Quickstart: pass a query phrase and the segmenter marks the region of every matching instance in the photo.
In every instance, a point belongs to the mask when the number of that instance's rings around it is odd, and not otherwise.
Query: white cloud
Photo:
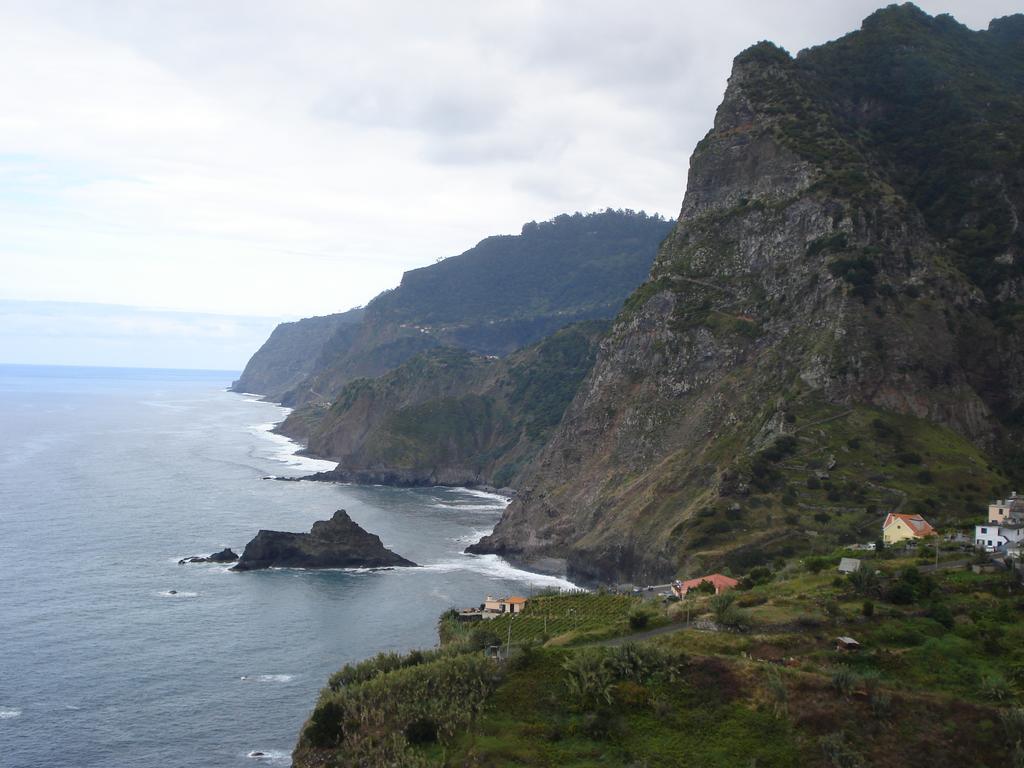
[[[397,283],[402,271],[466,249],[488,234],[517,231],[522,222],[568,211],[620,206],[674,215],[680,206],[689,152],[712,122],[734,54],[759,39],[773,39],[793,51],[855,29],[876,2],[741,2],[697,3],[560,1],[415,3],[239,0],[163,2],[143,0],[41,0],[0,5],[0,99],[5,106],[0,118],[0,298],[117,303],[247,315],[308,315],[346,309]],[[1014,9],[1014,2],[986,0],[974,4],[923,2],[929,12],[951,11],[973,27]]]
[[[0,301],[0,363],[116,366],[120,367],[191,368],[240,371],[251,354],[264,341],[279,319],[267,317],[252,317],[176,312],[124,306],[78,303]]]

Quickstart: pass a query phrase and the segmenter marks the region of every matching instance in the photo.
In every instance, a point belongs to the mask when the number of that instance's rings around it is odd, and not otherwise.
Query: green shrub
[[[826,764],[832,768],[862,768],[865,764],[863,758],[848,744],[845,734],[839,732],[820,737],[819,742]]]
[[[990,673],[982,676],[979,685],[979,690],[984,697],[994,701],[1001,702],[1008,700],[1013,696],[1013,690],[1006,678],[997,673]]]
[[[816,574],[822,571],[824,568],[828,566],[829,562],[826,558],[818,557],[807,557],[804,562],[805,566],[809,572]]]
[[[728,592],[724,592],[715,596],[708,602],[716,621],[720,623],[734,603],[736,599],[735,594]]]
[[[778,718],[782,718],[786,716],[788,711],[788,691],[782,679],[781,673],[777,667],[769,667],[766,671],[765,687],[772,705],[774,714]]]
[[[417,745],[431,744],[437,742],[438,738],[438,727],[436,722],[429,718],[423,717],[412,721],[406,727],[404,731],[405,738],[410,744]]]
[[[634,630],[639,630],[643,629],[648,625],[650,618],[650,614],[645,608],[638,606],[631,611],[628,618],[630,628]]]
[[[942,625],[947,629],[951,629],[954,625],[954,618],[952,613],[948,607],[942,603],[933,603],[926,612],[926,616]]]
[[[613,670],[603,650],[595,648],[586,648],[575,653],[563,663],[562,667],[566,674],[565,682],[571,703],[581,711],[587,711],[611,704],[615,679]]]
[[[915,601],[916,597],[913,587],[905,581],[897,581],[889,587],[886,593],[886,599],[893,604],[902,605],[907,605],[911,604]]]
[[[850,584],[858,595],[866,596],[875,594],[880,589],[879,580],[872,568],[865,566],[849,574],[847,578]]]
[[[889,692],[876,688],[869,693],[869,705],[871,709],[873,717],[877,719],[885,719],[891,714],[892,706],[892,697]]]
[[[311,715],[303,733],[306,740],[315,747],[330,748],[338,746],[344,739],[343,721],[345,714],[345,708],[342,702],[329,699],[316,707]]]
[[[1021,745],[1024,741],[1024,708],[1018,707],[1014,707],[1000,712],[1001,724],[1003,728],[1007,743],[1012,746]]]
[[[855,689],[859,679],[857,673],[848,666],[843,665],[835,668],[832,673],[831,678],[831,685],[836,692],[846,698],[850,697]]]
[[[467,639],[467,645],[470,650],[482,650],[492,646],[500,645],[504,643],[493,628],[484,623],[480,623],[471,630]]]
[[[740,579],[739,588],[748,590],[756,586],[770,582],[773,578],[773,573],[768,567],[762,566],[754,567],[747,575]]]
[[[494,661],[477,654],[450,655],[424,653],[420,664],[404,664],[408,657],[398,657],[402,663],[385,662],[391,669],[370,676],[348,677],[349,681],[336,690],[324,689],[304,732],[304,739],[313,747],[334,747],[344,742],[346,755],[351,764],[387,765],[409,763],[411,739],[428,740],[432,738],[448,744],[457,733],[464,732],[481,713],[483,705],[500,680],[500,669]],[[383,725],[389,734],[385,739],[380,736]]]

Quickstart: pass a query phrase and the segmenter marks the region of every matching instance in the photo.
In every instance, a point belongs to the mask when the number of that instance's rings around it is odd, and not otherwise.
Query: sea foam
[[[290,753],[280,750],[254,750],[247,753],[246,757],[265,762],[271,762],[285,764],[291,764],[291,757]]]
[[[578,589],[577,585],[564,578],[551,575],[535,573],[517,568],[496,555],[480,555],[464,554],[456,559],[442,561],[422,565],[419,569],[404,569],[413,572],[420,570],[427,570],[440,572],[467,571],[478,572],[494,580],[522,581],[534,586],[562,589]]]
[[[268,441],[271,445],[265,450],[260,451],[262,457],[277,462],[284,464],[289,467],[310,472],[328,471],[337,467],[336,462],[329,461],[298,455],[303,446],[283,435],[272,432],[277,423],[271,422],[250,425],[249,432]],[[280,408],[286,415],[291,410],[284,408]]]

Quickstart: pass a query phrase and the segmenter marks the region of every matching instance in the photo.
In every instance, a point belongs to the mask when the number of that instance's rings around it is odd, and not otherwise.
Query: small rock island
[[[351,519],[345,510],[338,510],[329,521],[319,521],[314,523],[309,533],[298,533],[262,530],[247,544],[239,561],[231,570],[244,571],[277,567],[310,568],[393,567],[416,567],[414,563],[384,547],[379,537],[366,531]]]
[[[183,558],[178,561],[179,565],[194,563],[228,563],[237,561],[239,559],[238,555],[229,548],[223,550],[212,554],[208,556],[194,556]]]

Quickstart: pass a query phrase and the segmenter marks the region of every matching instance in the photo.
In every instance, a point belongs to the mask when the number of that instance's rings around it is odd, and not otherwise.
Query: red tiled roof
[[[527,602],[527,598],[514,596],[506,599],[505,602],[510,603],[518,604]]]
[[[883,530],[887,528],[894,523],[897,519],[901,520],[908,526],[915,537],[927,537],[935,534],[935,530],[922,516],[915,514],[907,514],[889,513],[883,525]]]
[[[682,582],[681,587],[683,591],[698,587],[703,582],[709,582],[715,587],[716,591],[735,587],[739,582],[735,579],[729,577],[719,573],[715,573]]]

